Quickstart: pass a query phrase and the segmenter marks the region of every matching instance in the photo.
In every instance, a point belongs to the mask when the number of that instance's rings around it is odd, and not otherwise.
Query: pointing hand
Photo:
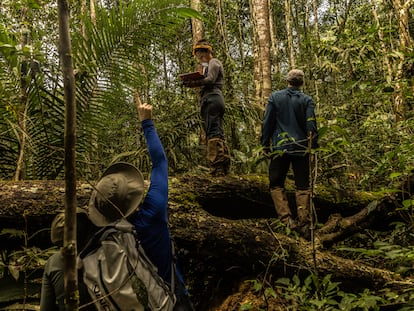
[[[152,119],[152,106],[146,103],[142,104],[138,92],[135,92],[134,95],[134,99],[137,107],[139,120],[142,122],[143,121],[147,119]]]

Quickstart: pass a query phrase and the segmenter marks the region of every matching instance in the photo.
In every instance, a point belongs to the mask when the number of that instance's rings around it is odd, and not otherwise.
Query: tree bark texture
[[[29,62],[25,57],[21,62],[20,73],[20,102],[16,108],[17,112],[18,124],[18,130],[16,131],[19,142],[19,150],[14,179],[16,181],[20,180],[24,178],[24,165],[26,153],[27,124],[28,96],[28,87],[27,78]],[[21,13],[22,11],[21,32],[22,36],[21,41],[21,45],[22,51],[29,43],[29,30],[26,24],[27,22],[27,15],[28,7],[22,7]]]
[[[257,47],[254,49],[258,52],[254,54],[257,59],[258,60],[253,63],[258,66],[257,71],[259,74],[255,84],[256,88],[260,88],[256,92],[258,96],[259,103],[265,104],[271,92],[271,75],[270,52],[270,30],[269,11],[268,0],[252,0],[251,3],[252,17],[254,18],[253,29],[255,34]]]
[[[219,288],[223,298],[244,280],[254,279],[265,271],[272,274],[273,278],[318,272],[320,276],[330,274],[334,280],[339,281],[355,290],[355,283],[362,288],[378,289],[385,286],[401,290],[414,285],[411,279],[404,279],[394,272],[370,266],[361,262],[339,257],[328,250],[329,245],[379,221],[384,222],[395,209],[395,202],[401,202],[399,195],[376,200],[359,199],[355,193],[343,200],[354,199],[356,205],[338,203],[333,195],[326,193],[316,197],[314,201],[320,221],[328,218],[334,211],[341,212],[334,223],[331,218],[321,230],[313,244],[291,234],[287,235],[279,230],[277,218],[268,190],[267,179],[259,176],[213,178],[206,176],[182,176],[170,178],[169,220],[172,234],[175,239],[183,272],[196,301],[214,296],[213,292]],[[37,230],[48,227],[57,210],[62,209],[64,198],[64,183],[60,181],[28,181],[24,182],[0,182],[0,222],[7,228],[23,228],[26,220],[31,235]],[[77,200],[80,206],[87,206],[92,186],[84,183],[78,183]],[[31,243],[42,243],[49,238],[38,234],[39,241],[31,240]],[[1,241],[1,246],[6,247],[7,241]],[[289,192],[288,196],[293,197],[295,193]]]
[[[272,1],[268,0],[269,14],[269,26],[270,42],[271,60],[272,58],[271,65],[271,75],[277,73],[275,74],[279,74],[279,66],[278,47],[277,49],[278,44],[278,40],[275,21],[273,17],[274,11],[272,5]],[[273,71],[272,68],[272,64],[273,66]]]
[[[203,34],[203,25],[201,20],[195,19],[193,18],[191,19],[192,31],[193,45],[198,41],[202,39],[204,35]],[[201,1],[199,0],[191,0],[190,4],[192,9],[196,10],[196,11],[200,12],[201,6]]]
[[[285,9],[285,21],[286,25],[287,41],[287,52],[289,59],[289,63],[290,69],[294,69],[296,65],[295,56],[293,44],[293,37],[291,23],[291,2],[290,0],[286,0],[284,1]]]
[[[408,23],[409,19],[409,8],[413,2],[412,0],[392,0],[395,16],[398,22],[399,44],[399,50],[402,52],[397,64],[397,70],[395,80],[399,82],[396,85],[396,89],[394,97],[394,101],[395,111],[397,121],[401,121],[404,120],[404,86],[402,82],[404,73],[404,64],[406,59],[405,54],[412,52],[412,42],[411,37],[409,33]]]
[[[73,68],[70,28],[70,20],[69,3],[64,0],[58,0],[59,44],[59,51],[62,67],[65,102],[65,200],[65,216],[64,239],[64,245],[63,250],[65,271],[64,275],[65,291],[65,296],[67,304],[67,310],[77,310],[79,305],[77,270],[77,262],[76,258],[77,254],[76,243],[76,165],[75,159],[76,139],[76,119],[75,80]]]

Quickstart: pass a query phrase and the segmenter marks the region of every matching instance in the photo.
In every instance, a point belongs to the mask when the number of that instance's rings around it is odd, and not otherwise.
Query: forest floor
[[[316,281],[311,279],[313,269],[312,248],[310,243],[287,231],[278,220],[271,202],[266,183],[259,178],[238,176],[219,179],[210,179],[199,175],[171,179],[169,214],[171,231],[182,254],[181,261],[197,311],[328,310],[397,310],[400,302],[414,300],[414,286],[411,286],[414,267],[414,236],[407,222],[396,230],[395,220],[402,222],[401,211],[394,208],[400,200],[396,196],[380,198],[352,193],[348,197],[342,194],[339,201],[336,196],[320,192],[315,201],[321,226],[326,225],[329,215],[341,211],[344,216],[334,223],[342,228],[344,234],[328,240],[328,244],[317,249],[317,265],[320,275]],[[62,182],[47,182],[3,183],[0,188],[0,217],[3,228],[9,228],[11,235],[0,234],[0,249],[14,251],[22,247],[20,232],[30,231],[32,245],[41,246],[44,251],[50,245],[48,228],[57,210],[62,207],[64,191]],[[325,309],[330,299],[353,299],[353,305],[373,305],[361,309],[349,307]],[[88,203],[90,188],[80,185],[78,192],[78,204],[82,206]],[[10,293],[12,280],[7,284],[0,284],[0,292]],[[388,280],[392,280],[400,297],[393,296]],[[325,286],[323,293],[318,293],[313,282],[318,282]],[[385,307],[384,297],[396,304]],[[9,304],[24,301],[24,298],[11,300]],[[29,301],[34,306],[39,298],[35,298]],[[26,311],[37,307],[26,305]],[[327,279],[328,274],[333,274],[332,280]],[[0,310],[12,310],[4,308],[0,305]],[[409,305],[404,311],[412,310]],[[309,306],[312,299],[315,306]],[[325,236],[333,236],[329,231]],[[3,276],[9,272],[2,270]],[[30,248],[25,251],[30,255]]]

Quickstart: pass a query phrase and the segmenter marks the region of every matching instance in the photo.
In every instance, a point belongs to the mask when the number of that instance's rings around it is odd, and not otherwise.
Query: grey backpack
[[[172,285],[167,284],[157,273],[157,269],[147,257],[136,236],[133,225],[126,220],[122,219],[99,230],[81,252],[79,256],[83,267],[83,280],[98,310],[106,310],[169,311],[173,311],[176,300],[174,293],[174,278],[172,278]]]

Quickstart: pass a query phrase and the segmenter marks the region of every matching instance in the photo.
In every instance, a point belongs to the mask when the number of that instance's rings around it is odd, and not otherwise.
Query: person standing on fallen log
[[[277,213],[282,222],[292,230],[297,230],[305,239],[310,240],[311,236],[311,224],[310,201],[311,197],[310,180],[310,149],[318,146],[317,140],[318,136],[313,99],[301,91],[304,81],[304,71],[297,69],[292,69],[287,75],[286,80],[288,84],[287,88],[272,93],[269,98],[264,117],[260,142],[266,154],[271,156],[269,167],[269,186],[273,202]],[[292,217],[285,191],[285,181],[290,165],[293,169],[295,184],[295,193],[297,209],[298,223]]]
[[[197,42],[193,48],[193,53],[196,58],[202,65],[202,73],[204,78],[197,80],[183,81],[183,85],[189,87],[200,87],[201,105],[201,114],[206,135],[207,143],[207,157],[210,167],[210,172],[212,176],[222,176],[227,175],[230,167],[230,157],[222,126],[225,109],[224,97],[222,91],[224,80],[224,71],[222,63],[218,59],[213,57],[213,50],[210,43],[203,39]]]

